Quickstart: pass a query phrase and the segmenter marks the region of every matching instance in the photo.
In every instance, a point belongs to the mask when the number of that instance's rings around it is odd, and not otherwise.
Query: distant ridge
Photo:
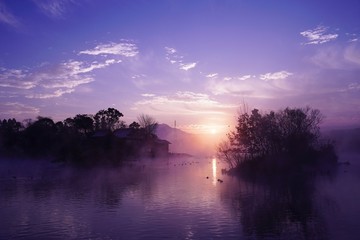
[[[189,133],[188,133],[177,128],[170,127],[169,125],[165,124],[158,124],[158,126],[156,132],[157,136],[160,138],[165,139],[169,141],[171,140],[175,140],[176,137],[184,138],[185,137],[190,137],[194,135]]]
[[[339,151],[348,152],[360,153],[360,128],[355,128],[351,129],[342,129],[330,130],[328,133],[330,139],[335,140],[335,145],[336,147]]]
[[[204,136],[188,133],[177,128],[173,128],[166,124],[158,124],[157,128],[156,133],[159,138],[164,139],[171,142],[170,147],[170,152],[177,153],[185,153],[190,154],[196,156],[207,156],[215,154],[216,146],[211,146],[209,142],[204,141]]]

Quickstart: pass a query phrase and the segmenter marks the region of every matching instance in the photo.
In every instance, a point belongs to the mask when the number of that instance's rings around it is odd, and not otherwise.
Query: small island
[[[298,174],[310,171],[326,171],[337,163],[337,158],[334,147],[334,143],[321,137],[320,128],[319,124],[323,121],[323,116],[319,110],[308,107],[302,108],[286,108],[277,112],[262,113],[257,109],[253,109],[250,114],[246,109],[238,116],[236,129],[228,134],[228,139],[220,144],[218,148],[218,156],[227,163],[231,172],[235,172],[250,173],[250,175],[270,176],[289,175]]]

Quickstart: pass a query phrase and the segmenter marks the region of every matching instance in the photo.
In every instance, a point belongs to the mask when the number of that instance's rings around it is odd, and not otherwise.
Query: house
[[[154,139],[151,144],[151,148],[150,153],[152,157],[168,157],[169,153],[169,144],[171,144],[169,141],[160,139]]]
[[[171,144],[169,141],[160,139],[155,136],[149,138],[145,138],[140,129],[123,128],[125,129],[118,129],[113,132],[113,135],[121,145],[127,149],[128,154],[132,156],[147,157],[157,158],[159,157],[163,158],[164,157],[168,157],[169,153],[169,144]]]

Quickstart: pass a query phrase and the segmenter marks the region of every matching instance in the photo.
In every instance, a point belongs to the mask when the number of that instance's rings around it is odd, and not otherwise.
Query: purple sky
[[[250,108],[258,108],[264,111],[275,110],[286,107],[303,107],[307,105],[320,109],[326,117],[325,124],[329,126],[360,126],[360,0],[331,1],[237,0],[125,0],[121,1],[99,0],[0,0],[0,119],[14,117],[18,120],[47,116],[59,121],[80,113],[94,114],[101,109],[114,107],[124,114],[124,119],[129,125],[141,113],[152,115],[158,122],[173,125],[174,121],[184,130],[195,132],[217,131],[228,130],[228,125],[232,126],[240,105],[245,101]]]

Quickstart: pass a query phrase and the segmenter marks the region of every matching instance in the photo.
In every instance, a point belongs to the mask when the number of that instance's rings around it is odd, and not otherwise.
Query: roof
[[[104,137],[109,135],[110,133],[110,131],[108,130],[99,130],[95,131],[92,137]]]
[[[130,137],[130,135],[132,131],[132,129],[126,128],[122,129],[118,129],[113,132],[113,135],[119,138],[125,138]]]
[[[161,139],[156,139],[154,142],[158,144],[171,144],[169,141]]]

